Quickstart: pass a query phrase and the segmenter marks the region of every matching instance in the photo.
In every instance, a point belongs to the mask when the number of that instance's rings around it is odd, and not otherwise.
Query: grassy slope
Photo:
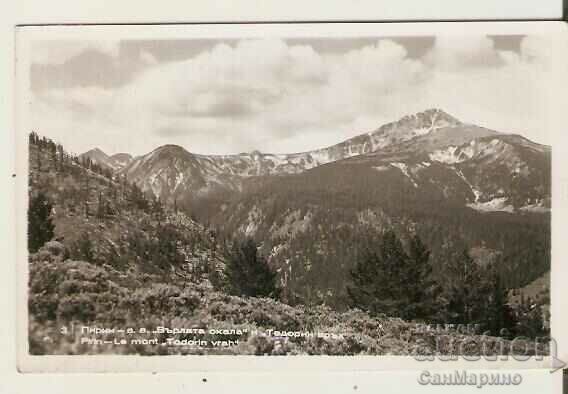
[[[299,354],[318,355],[407,355],[440,353],[449,354],[461,353],[475,354],[479,352],[481,340],[490,348],[498,345],[494,338],[471,337],[451,330],[442,338],[440,347],[436,347],[437,336],[432,332],[422,332],[416,324],[384,316],[372,318],[363,312],[354,310],[338,313],[324,306],[310,307],[292,307],[267,298],[247,298],[232,296],[214,290],[206,282],[194,283],[172,278],[166,282],[141,280],[135,275],[117,271],[107,266],[98,266],[85,262],[62,259],[62,244],[51,242],[31,257],[30,336],[30,349],[33,354],[92,354],[99,353],[116,354],[245,354],[262,355]],[[92,346],[81,344],[81,337],[95,337],[91,335],[79,335],[82,325],[109,328],[147,328],[150,332],[158,327],[205,329],[205,334],[163,334],[105,335],[98,338],[109,339],[157,338],[161,344],[170,338],[208,341],[205,346],[163,346],[128,344],[121,346],[106,345]],[[338,334],[336,338],[275,337],[269,333],[269,328],[274,330]],[[209,334],[209,329],[241,329],[244,335]],[[211,340],[239,340],[232,347],[213,347]],[[59,330],[64,326],[70,329],[73,324],[77,335],[61,335]],[[463,349],[458,347],[467,340],[470,347]],[[524,352],[524,345],[518,342],[519,348]]]

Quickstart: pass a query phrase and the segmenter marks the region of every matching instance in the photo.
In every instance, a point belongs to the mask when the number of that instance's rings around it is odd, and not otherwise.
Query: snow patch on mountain
[[[427,127],[420,127],[422,128],[418,128],[414,129],[414,136],[421,136],[429,133],[435,129],[435,127],[431,127],[425,128]]]
[[[409,166],[407,164],[400,162],[391,162],[390,165],[397,168],[410,180],[414,187],[418,188],[418,185],[414,179],[411,175],[409,170]]]
[[[183,172],[178,172],[176,175],[176,179],[175,184],[173,188],[173,192],[174,191],[182,184],[184,179],[184,175]]]
[[[272,234],[272,238],[294,238],[298,233],[302,233],[308,230],[312,219],[313,215],[311,211],[309,211],[303,215],[299,209],[288,213],[284,219],[283,223],[279,225],[275,223],[271,226],[270,233]]]
[[[429,154],[430,160],[439,162],[450,165],[460,163],[470,159],[474,156],[475,152],[473,146],[475,142],[473,139],[469,144],[460,147],[456,146],[450,146],[446,148],[437,150]]]
[[[247,236],[253,236],[256,232],[262,220],[263,216],[262,210],[258,206],[254,205],[252,209],[249,211],[248,216],[246,222],[242,224],[238,229]]]
[[[511,213],[514,212],[514,207],[510,204],[508,204],[508,197],[497,197],[487,202],[478,202],[466,204],[469,207],[478,211],[483,212],[507,212]]]
[[[543,200],[540,200],[535,203],[526,205],[518,209],[525,212],[544,213],[550,212],[550,208],[545,205]]]
[[[157,196],[159,196],[162,188],[161,187],[161,183],[155,181],[160,176],[160,172],[155,173],[151,174],[148,180],[148,184],[149,184],[153,194]]]
[[[475,188],[466,178],[461,170],[455,167],[453,167],[454,170],[459,177],[469,186],[471,190],[474,195],[474,203],[477,203],[482,194],[482,192]]]
[[[454,164],[458,162],[457,158],[455,154],[457,147],[455,146],[451,146],[441,150],[437,150],[429,154],[430,160],[439,162],[447,164]]]

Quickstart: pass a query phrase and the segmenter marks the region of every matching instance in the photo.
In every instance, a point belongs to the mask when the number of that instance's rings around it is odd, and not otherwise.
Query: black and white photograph
[[[442,355],[549,355],[551,274],[552,124],[549,97],[552,50],[547,37],[531,34],[487,34],[477,31],[462,34],[266,35],[134,38],[118,34],[97,38],[70,33],[53,40],[34,35],[28,46],[28,67],[18,69],[30,88],[23,110],[27,120],[17,134],[24,142],[26,218],[25,257],[25,313],[28,355],[253,356],[411,356],[421,360]]]

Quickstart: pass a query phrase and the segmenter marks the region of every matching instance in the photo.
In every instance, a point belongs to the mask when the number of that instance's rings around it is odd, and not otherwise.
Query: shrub
[[[97,300],[94,294],[79,293],[74,295],[61,297],[57,309],[57,318],[66,321],[79,320],[77,321],[88,322],[93,321],[97,316]]]

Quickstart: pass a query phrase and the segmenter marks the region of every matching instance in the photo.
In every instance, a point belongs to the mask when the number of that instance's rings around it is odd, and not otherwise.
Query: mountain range
[[[550,147],[531,142],[519,135],[507,134],[465,123],[439,109],[430,109],[382,126],[371,132],[359,135],[332,146],[302,153],[282,154],[261,153],[257,151],[230,155],[204,155],[191,153],[178,145],[164,145],[147,154],[135,158],[125,153],[109,156],[97,148],[83,154],[99,164],[123,175],[140,186],[143,190],[171,203],[193,201],[212,195],[242,191],[245,184],[252,178],[280,175],[299,174],[323,165],[350,165],[366,163],[368,167],[380,172],[388,172],[419,189],[438,185],[438,190],[447,198],[460,198],[464,204],[481,211],[510,211],[520,210],[545,211],[550,208]]]
[[[280,154],[254,152],[229,155],[205,155],[191,153],[177,145],[164,145],[147,154],[131,158],[125,155],[108,156],[98,150],[85,153],[91,159],[106,166],[161,200],[189,212],[194,218],[231,237],[240,234],[257,239],[272,268],[277,269],[287,302],[324,303],[338,308],[346,305],[345,283],[365,244],[374,241],[374,235],[388,228],[393,229],[407,242],[409,234],[419,234],[431,251],[435,273],[444,278],[444,264],[456,251],[466,249],[479,264],[497,261],[506,286],[512,288],[525,286],[545,274],[550,266],[551,149],[516,134],[507,134],[463,122],[439,109],[430,109],[384,125],[373,131],[353,137],[335,145],[302,153]]]
[[[133,159],[131,155],[127,153],[118,153],[110,156],[98,148],[94,148],[78,156],[81,158],[88,158],[95,163],[100,165],[104,168],[107,168],[111,170],[116,171],[121,169],[128,165]]]

